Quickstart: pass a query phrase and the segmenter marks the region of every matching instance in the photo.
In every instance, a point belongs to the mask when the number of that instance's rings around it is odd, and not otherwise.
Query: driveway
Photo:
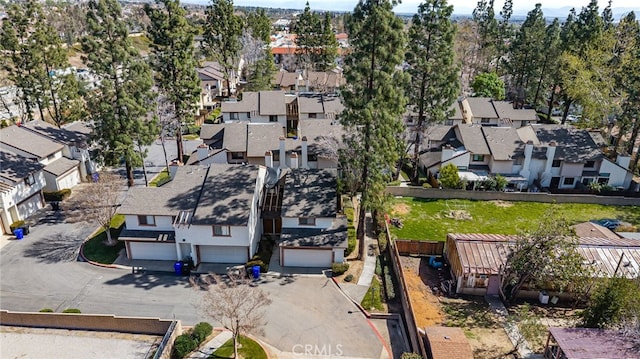
[[[202,294],[191,289],[186,277],[176,276],[170,273],[151,273],[133,274],[128,270],[97,267],[77,260],[77,252],[82,241],[96,227],[81,223],[64,223],[64,218],[53,212],[46,212],[23,240],[14,240],[0,249],[0,297],[1,309],[17,311],[37,311],[47,307],[59,312],[67,308],[77,308],[86,313],[101,313],[121,315],[181,319],[184,325],[190,326],[201,321],[210,321],[197,308]],[[266,309],[267,324],[262,335],[257,336],[279,351],[281,358],[291,357],[336,356],[367,358],[380,358],[384,348],[370,323],[338,289],[330,279],[320,276],[298,276],[291,280],[265,279],[259,286],[269,293],[273,303]]]

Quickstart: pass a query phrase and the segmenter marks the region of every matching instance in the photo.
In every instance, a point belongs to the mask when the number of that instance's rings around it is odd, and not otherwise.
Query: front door
[[[560,181],[560,177],[552,177],[550,184],[550,188],[555,189],[557,189],[559,186]]]
[[[496,275],[491,275],[489,278],[487,289],[487,295],[498,295],[499,293],[500,281],[498,276]]]

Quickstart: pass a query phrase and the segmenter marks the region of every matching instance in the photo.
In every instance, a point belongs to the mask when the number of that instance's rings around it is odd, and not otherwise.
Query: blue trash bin
[[[16,239],[20,240],[23,239],[24,235],[24,231],[23,228],[18,228],[14,229],[14,234],[16,238]]]
[[[184,274],[182,272],[183,262],[179,261],[177,261],[176,263],[175,261],[174,268],[175,274],[180,275]]]
[[[260,277],[260,266],[258,265],[256,265],[252,267],[252,272],[254,280],[255,279],[259,279]]]

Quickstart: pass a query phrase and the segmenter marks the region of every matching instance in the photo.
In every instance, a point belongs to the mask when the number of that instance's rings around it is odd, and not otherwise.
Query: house
[[[224,70],[217,62],[205,62],[202,67],[198,67],[197,71],[202,90],[200,100],[200,108],[212,109],[216,107],[216,98],[220,97],[224,95],[224,88],[226,85]]]
[[[613,231],[603,226],[596,223],[590,222],[584,222],[571,226],[571,227],[575,232],[578,237],[584,237],[601,238],[612,239],[614,240],[622,237],[618,235]]]
[[[317,93],[302,93],[297,96],[298,116],[299,120],[324,119],[338,120],[344,108],[338,96],[334,95],[325,95]]]
[[[45,166],[43,170],[46,183],[44,187],[45,191],[55,191],[72,187],[81,182],[81,173],[79,167],[80,161],[66,157],[62,154],[65,148],[64,144],[55,141],[38,133],[21,127],[22,126],[13,125],[0,130],[0,143],[4,151],[10,152],[25,158],[34,159]]]
[[[640,358],[640,352],[638,348],[637,338],[628,337],[618,331],[593,328],[566,328],[550,327],[548,336],[543,355],[544,359],[584,359],[588,358],[607,359],[616,359],[620,358],[631,359],[636,359]]]
[[[279,70],[281,71],[276,72],[273,76],[271,83],[275,90],[291,92],[296,93],[300,86],[304,85],[302,74],[297,72],[289,72],[283,69]]]
[[[347,223],[346,216],[337,214],[337,171],[333,169],[292,169],[287,171],[282,198],[281,222],[282,228],[279,245],[280,262],[281,266],[330,268],[333,262],[344,262],[344,252],[347,247]]]
[[[44,199],[42,194],[42,190],[45,186],[45,178],[43,170],[46,166],[33,159],[23,157],[0,149],[0,228],[2,233],[10,233],[10,225],[14,222],[25,219],[40,209],[44,207]]]
[[[247,91],[242,93],[242,100],[238,101],[222,101],[221,108],[222,117],[224,122],[244,121],[248,121],[256,123],[267,123],[274,122],[279,123],[283,126],[286,126],[287,117],[285,95],[285,91],[269,91],[251,92]]]
[[[158,188],[132,187],[119,211],[125,218],[125,228],[119,239],[125,242],[128,259],[176,260],[191,257],[196,265],[202,262],[219,263],[245,263],[256,251],[262,232],[259,203],[264,186],[266,171],[265,166],[213,164],[209,166],[185,166],[178,168],[172,181]]]
[[[457,284],[456,293],[478,295],[498,295],[500,283],[499,276],[499,269],[505,263],[508,252],[509,243],[517,240],[516,236],[488,234],[467,234],[449,233],[447,237],[445,249],[446,258],[451,267],[451,273]],[[609,238],[581,237],[576,250],[584,257],[586,263],[590,263],[598,277],[611,277],[616,275],[634,278],[640,273],[640,242],[636,240],[620,238]],[[521,295],[530,295],[533,288],[525,288]],[[624,257],[624,265],[618,267],[618,262]]]
[[[427,353],[429,359],[446,359],[450,358],[463,359],[474,359],[473,351],[471,346],[462,329],[454,327],[446,327],[434,326],[425,328],[425,345]]]

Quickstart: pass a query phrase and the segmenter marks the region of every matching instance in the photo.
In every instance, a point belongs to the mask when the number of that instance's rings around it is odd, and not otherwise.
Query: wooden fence
[[[395,243],[397,250],[400,255],[413,255],[420,256],[439,255],[437,256],[443,255],[444,249],[444,242],[436,241],[429,241],[407,240],[396,240]]]

